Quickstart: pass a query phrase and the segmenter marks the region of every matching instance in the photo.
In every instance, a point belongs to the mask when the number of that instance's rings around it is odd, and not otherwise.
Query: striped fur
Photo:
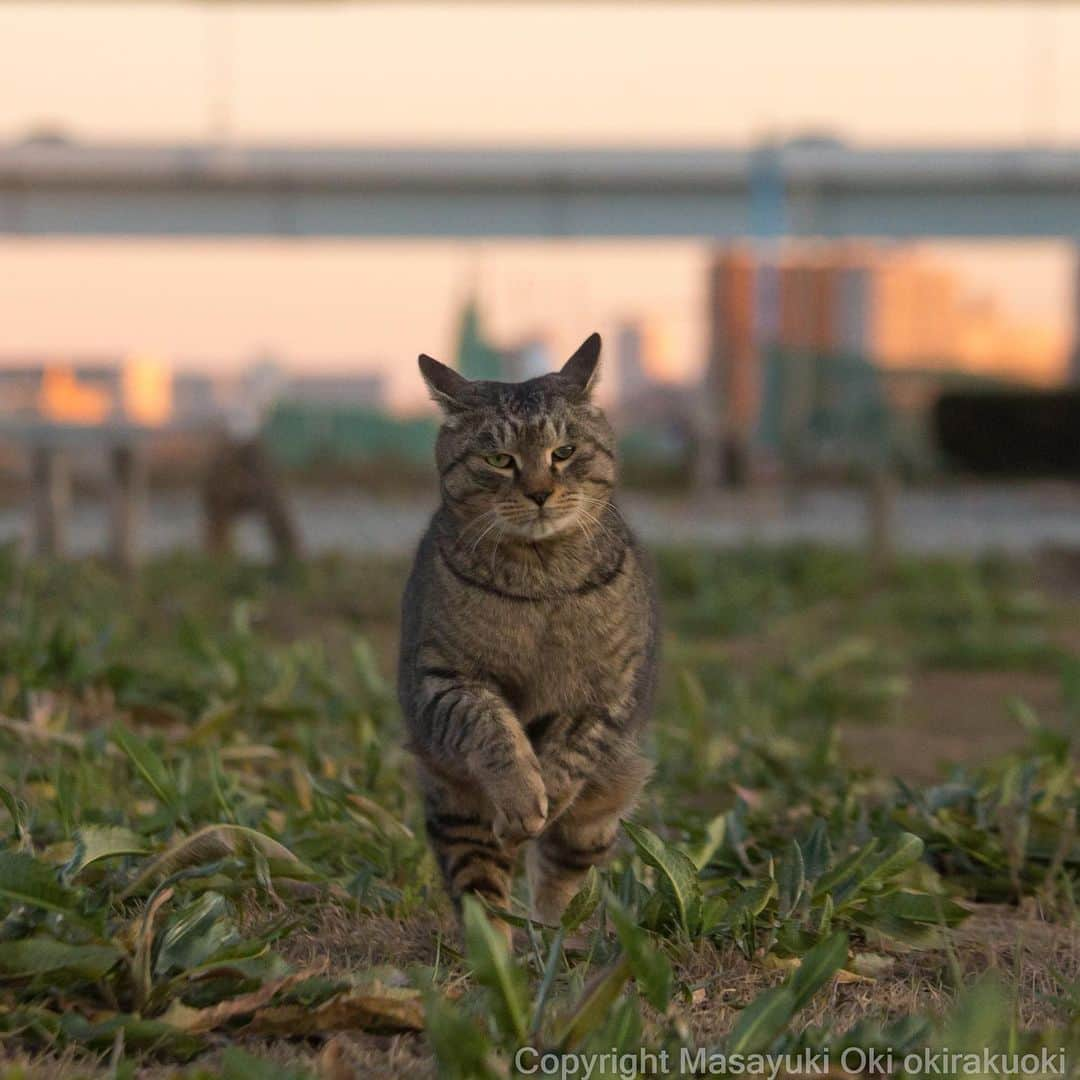
[[[591,865],[603,861],[615,840],[619,818],[634,803],[650,770],[638,746],[651,704],[657,663],[656,612],[651,577],[643,555],[611,499],[616,480],[613,433],[589,395],[599,356],[600,339],[594,334],[559,372],[518,384],[471,382],[424,356],[420,368],[446,416],[435,447],[443,499],[419,547],[403,601],[399,695],[425,796],[428,835],[452,898],[474,891],[498,906],[507,905],[518,851],[529,840],[528,867],[536,917],[555,921]]]

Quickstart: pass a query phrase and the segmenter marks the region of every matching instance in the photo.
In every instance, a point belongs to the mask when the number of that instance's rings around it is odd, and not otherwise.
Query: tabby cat
[[[507,908],[516,856],[525,841],[534,918],[555,923],[590,867],[604,859],[615,843],[620,817],[633,805],[651,769],[638,746],[650,710],[657,666],[657,621],[651,577],[641,551],[611,499],[616,477],[613,430],[591,397],[602,342],[594,333],[558,372],[519,383],[471,381],[425,354],[418,358],[421,372],[445,417],[435,445],[442,500],[419,547],[404,596],[398,692],[424,792],[428,835],[452,899],[475,892],[497,907]]]

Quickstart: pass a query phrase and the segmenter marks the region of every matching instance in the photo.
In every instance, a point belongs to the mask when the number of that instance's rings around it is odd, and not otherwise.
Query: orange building
[[[146,357],[133,357],[126,359],[73,362],[58,359],[28,360],[22,358],[0,359],[0,415],[24,420],[76,425],[95,425],[115,422],[156,426],[168,422],[172,415],[172,372],[165,363]]]
[[[1065,378],[1068,345],[1062,334],[1011,316],[990,300],[970,297],[955,273],[935,262],[932,256],[917,249],[892,250],[866,245],[802,245],[788,249],[779,263],[780,325],[778,345],[790,351],[823,354],[860,354],[885,369],[955,370],[1040,384],[1052,384]]]
[[[719,255],[710,266],[707,290],[708,344],[708,384],[717,406],[726,418],[729,433],[742,437],[751,431],[758,407],[759,387],[759,354],[755,328],[757,268],[751,252],[731,248]]]

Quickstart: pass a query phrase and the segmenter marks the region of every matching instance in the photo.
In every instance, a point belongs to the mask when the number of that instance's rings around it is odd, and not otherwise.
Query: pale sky
[[[1080,6],[1061,4],[665,4],[321,4],[226,7],[191,4],[5,4],[0,7],[0,141],[48,124],[85,139],[199,139],[223,130],[239,141],[746,143],[763,135],[825,130],[857,143],[1080,143]],[[357,357],[410,370],[417,350],[446,351],[456,306],[470,277],[477,276],[496,332],[513,336],[546,326],[561,348],[631,312],[671,321],[677,344],[693,367],[700,338],[700,246],[663,243],[464,244],[263,242],[0,242],[0,354],[26,350],[150,349],[175,358],[235,358],[264,344],[296,357],[335,360]],[[952,251],[978,288],[990,288],[1017,312],[1060,323],[1065,317],[1069,253],[1051,244],[1008,254],[971,247]]]
[[[18,134],[37,122],[57,122],[86,137],[201,137],[219,114],[213,103],[225,88],[234,134],[251,139],[501,141],[745,141],[763,133],[826,127],[856,141],[1016,141],[1052,138],[1080,140],[1080,6],[1061,3],[681,4],[667,0],[650,4],[353,4],[43,3],[0,6],[0,134]]]

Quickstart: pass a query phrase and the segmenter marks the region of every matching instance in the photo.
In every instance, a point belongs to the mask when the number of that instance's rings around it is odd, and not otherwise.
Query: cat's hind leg
[[[569,901],[579,889],[590,867],[602,864],[611,854],[618,836],[620,819],[632,809],[652,768],[644,758],[632,757],[621,763],[602,781],[594,779],[588,782],[573,803],[530,845],[527,855],[527,865],[534,919],[550,925],[557,924]]]
[[[496,839],[494,829],[494,811],[489,801],[473,786],[442,781],[428,786],[425,795],[425,824],[430,843],[449,895],[459,913],[462,897],[467,894],[477,895],[493,908],[508,909],[518,845],[502,845]],[[509,941],[509,927],[496,920],[497,927]]]

